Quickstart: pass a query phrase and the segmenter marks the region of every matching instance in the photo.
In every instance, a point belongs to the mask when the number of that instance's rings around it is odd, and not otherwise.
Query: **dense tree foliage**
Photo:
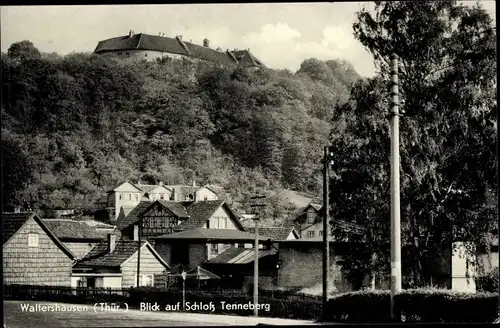
[[[148,178],[170,184],[181,183],[217,184],[225,188],[225,196],[238,208],[243,208],[252,193],[262,189],[270,195],[269,207],[265,212],[266,222],[275,224],[289,214],[289,205],[273,196],[281,188],[317,192],[321,189],[320,163],[321,147],[327,141],[334,104],[347,101],[350,85],[360,77],[347,62],[333,60],[328,62],[311,61],[326,71],[328,79],[320,80],[314,75],[315,69],[307,65],[296,75],[288,71],[231,69],[185,60],[154,62],[123,61],[111,56],[101,56],[77,53],[64,56],[40,54],[30,41],[23,41],[12,45],[7,54],[2,54],[2,147],[4,154],[4,192],[4,206],[16,206],[26,204],[32,208],[77,207],[91,206],[106,191],[127,179],[134,181]]]
[[[381,73],[369,81],[359,81],[352,90],[350,100],[335,111],[334,132],[331,138],[335,161],[332,183],[332,217],[355,221],[367,226],[374,253],[362,259],[357,255],[352,260],[365,270],[382,271],[389,269],[388,246],[390,226],[390,197],[389,174],[390,134],[389,117],[390,55],[396,54],[399,61],[399,70],[401,110],[405,112],[400,122],[401,198],[402,243],[409,253],[406,269],[405,285],[419,286],[429,283],[430,270],[438,267],[433,260],[454,241],[465,240],[471,242],[469,256],[485,242],[484,237],[497,226],[497,214],[493,199],[497,199],[496,144],[496,34],[488,13],[478,5],[471,7],[459,5],[454,1],[427,1],[423,2],[377,2],[375,12],[361,10],[353,27],[357,38],[373,55]]]

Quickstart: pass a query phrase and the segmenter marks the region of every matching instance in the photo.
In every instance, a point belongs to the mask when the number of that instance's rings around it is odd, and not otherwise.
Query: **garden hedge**
[[[394,297],[394,304],[397,321],[402,322],[429,323],[491,323],[496,319],[498,295],[491,293],[476,293],[472,294],[455,292],[450,290],[428,289],[418,289],[414,290],[405,290]],[[324,321],[356,323],[391,323],[390,302],[390,291],[361,291],[343,294],[330,299],[328,303],[328,310]]]

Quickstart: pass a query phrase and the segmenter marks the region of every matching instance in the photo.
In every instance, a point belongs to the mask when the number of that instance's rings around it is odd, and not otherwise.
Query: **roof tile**
[[[103,239],[106,235],[101,231],[99,231],[94,227],[89,226],[87,223],[80,221],[75,221],[67,219],[43,219],[44,224],[46,225],[48,229],[52,231],[56,237],[62,240],[67,239],[99,240]]]
[[[118,240],[115,245],[115,250],[111,253],[109,253],[107,241],[103,241],[96,245],[74,266],[75,268],[82,267],[118,267],[125,261],[137,252],[139,246],[138,241],[124,240]],[[142,241],[141,244],[144,245],[147,241]]]

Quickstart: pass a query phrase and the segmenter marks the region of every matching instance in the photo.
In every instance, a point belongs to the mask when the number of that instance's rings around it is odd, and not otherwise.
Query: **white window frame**
[[[213,255],[218,255],[219,253],[219,244],[215,243],[216,244],[212,243],[210,245],[210,254]]]
[[[29,233],[28,236],[28,247],[39,247],[39,234],[37,233]]]
[[[140,287],[154,287],[154,274],[141,274],[140,276],[139,283]],[[151,285],[144,285],[144,277],[148,277],[151,282]],[[137,274],[134,274],[134,287],[137,287]]]
[[[310,238],[314,238],[315,236],[315,231],[308,231],[308,237]]]
[[[319,231],[319,237],[322,237],[323,235],[323,231],[321,231],[323,230]]]
[[[214,218],[214,229],[219,229],[220,227],[220,225],[219,218]]]

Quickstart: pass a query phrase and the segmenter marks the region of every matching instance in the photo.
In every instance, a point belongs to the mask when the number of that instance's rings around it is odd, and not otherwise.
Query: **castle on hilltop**
[[[94,51],[97,54],[105,54],[112,53],[124,58],[129,58],[150,61],[160,59],[174,59],[187,58],[212,62],[221,66],[225,66],[251,68],[264,68],[265,66],[261,61],[251,54],[249,49],[243,50],[235,49],[231,51],[227,49],[224,51],[219,48],[215,49],[211,48],[208,38],[203,40],[203,46],[184,41],[180,35],[174,38],[166,37],[162,34],[155,36],[142,33],[136,34],[132,31],[127,35],[100,41]]]

